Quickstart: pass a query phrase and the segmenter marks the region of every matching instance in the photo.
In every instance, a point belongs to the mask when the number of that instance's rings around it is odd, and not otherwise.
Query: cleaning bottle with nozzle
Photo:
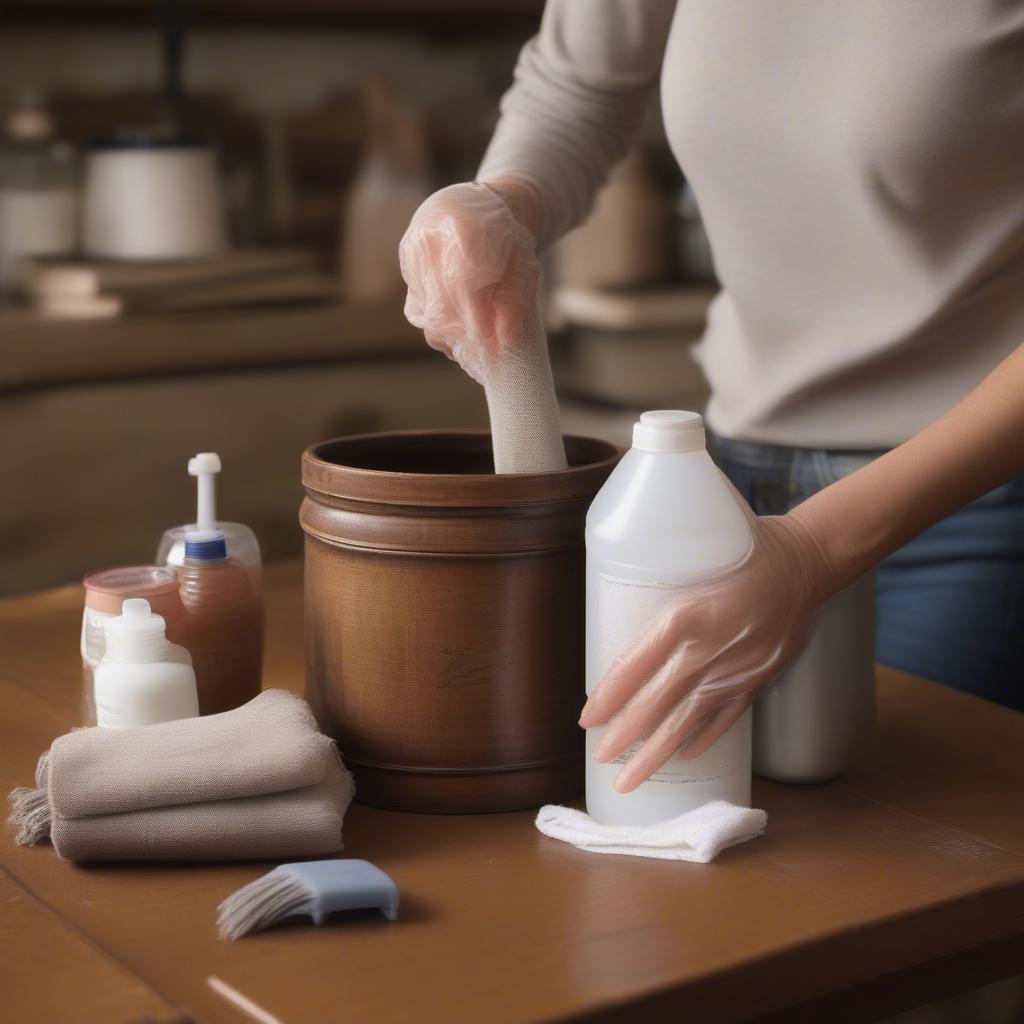
[[[188,650],[167,641],[164,618],[152,612],[149,602],[143,598],[130,598],[123,601],[120,616],[109,618],[104,625],[106,650],[95,671],[94,680],[97,723],[100,727],[121,729],[198,716],[199,712],[196,677]]]
[[[243,524],[218,520],[216,514],[216,476],[223,468],[217,452],[200,452],[188,460],[188,473],[197,480],[197,509],[195,522],[165,530],[158,547],[156,563],[177,566],[184,564],[186,534],[197,531],[216,532],[224,538],[228,556],[248,570],[256,593],[261,592],[261,561],[259,544],[253,531]]]

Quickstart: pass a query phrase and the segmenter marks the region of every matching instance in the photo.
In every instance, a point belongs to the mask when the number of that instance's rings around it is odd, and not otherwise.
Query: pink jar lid
[[[123,601],[127,598],[145,598],[158,605],[162,603],[159,599],[165,595],[177,594],[178,584],[176,573],[170,569],[158,566],[127,566],[96,570],[87,574],[82,580],[86,591],[86,607],[119,615]]]

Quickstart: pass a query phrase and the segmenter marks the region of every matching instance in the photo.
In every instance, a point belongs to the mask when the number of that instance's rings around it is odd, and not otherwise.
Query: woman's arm
[[[406,316],[423,330],[428,343],[453,357],[478,381],[495,380],[505,351],[536,339],[538,284],[541,275],[537,251],[584,217],[612,165],[625,153],[635,135],[658,78],[675,0],[548,0],[539,35],[522,49],[514,84],[503,100],[503,113],[475,183],[455,184],[434,194],[419,207],[399,247],[400,265],[407,287]]]
[[[624,793],[634,789],[678,749],[685,758],[699,756],[740,717],[763,686],[767,685],[799,650],[813,616],[824,601],[854,581],[876,563],[946,515],[1024,471],[1024,345],[1007,358],[959,404],[912,439],[812,497],[786,515],[754,520],[754,551],[741,565],[708,581],[688,587],[656,621],[638,645],[611,668],[586,703],[579,723],[587,729],[611,721],[594,754],[599,761],[612,761],[644,735],[649,737],[620,773],[615,786]]]
[[[516,67],[514,84],[502,99],[501,116],[476,178],[498,187],[505,197],[504,183],[529,182],[536,190],[541,213],[535,226],[531,210],[516,218],[534,230],[542,248],[585,218],[610,169],[623,157],[635,138],[658,81],[676,0],[547,0],[539,33],[523,47]]]
[[[807,499],[789,514],[814,540],[823,558],[822,583],[826,593],[838,592],[882,559],[942,518],[1024,471],[1024,346],[1019,347],[950,411],[911,439],[856,472]]]

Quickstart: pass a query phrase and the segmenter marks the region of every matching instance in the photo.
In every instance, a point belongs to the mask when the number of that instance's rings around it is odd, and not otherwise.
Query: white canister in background
[[[225,214],[214,151],[210,145],[192,140],[128,133],[98,144],[88,153],[83,204],[83,246],[87,255],[100,258],[135,260],[166,260],[212,257],[227,249]]]
[[[20,261],[25,257],[67,255],[76,249],[78,234],[79,197],[76,153],[72,146],[55,138],[51,114],[34,99],[28,99],[10,115],[6,124],[6,138],[0,148],[0,287],[12,287],[18,282]]]

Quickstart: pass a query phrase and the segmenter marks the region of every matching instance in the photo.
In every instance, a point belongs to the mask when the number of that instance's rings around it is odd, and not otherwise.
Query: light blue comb
[[[271,926],[287,918],[307,916],[320,926],[330,914],[342,911],[377,908],[391,921],[398,919],[399,891],[393,880],[376,866],[364,860],[332,859],[282,865],[230,895],[218,907],[218,926],[221,938],[233,940]]]

